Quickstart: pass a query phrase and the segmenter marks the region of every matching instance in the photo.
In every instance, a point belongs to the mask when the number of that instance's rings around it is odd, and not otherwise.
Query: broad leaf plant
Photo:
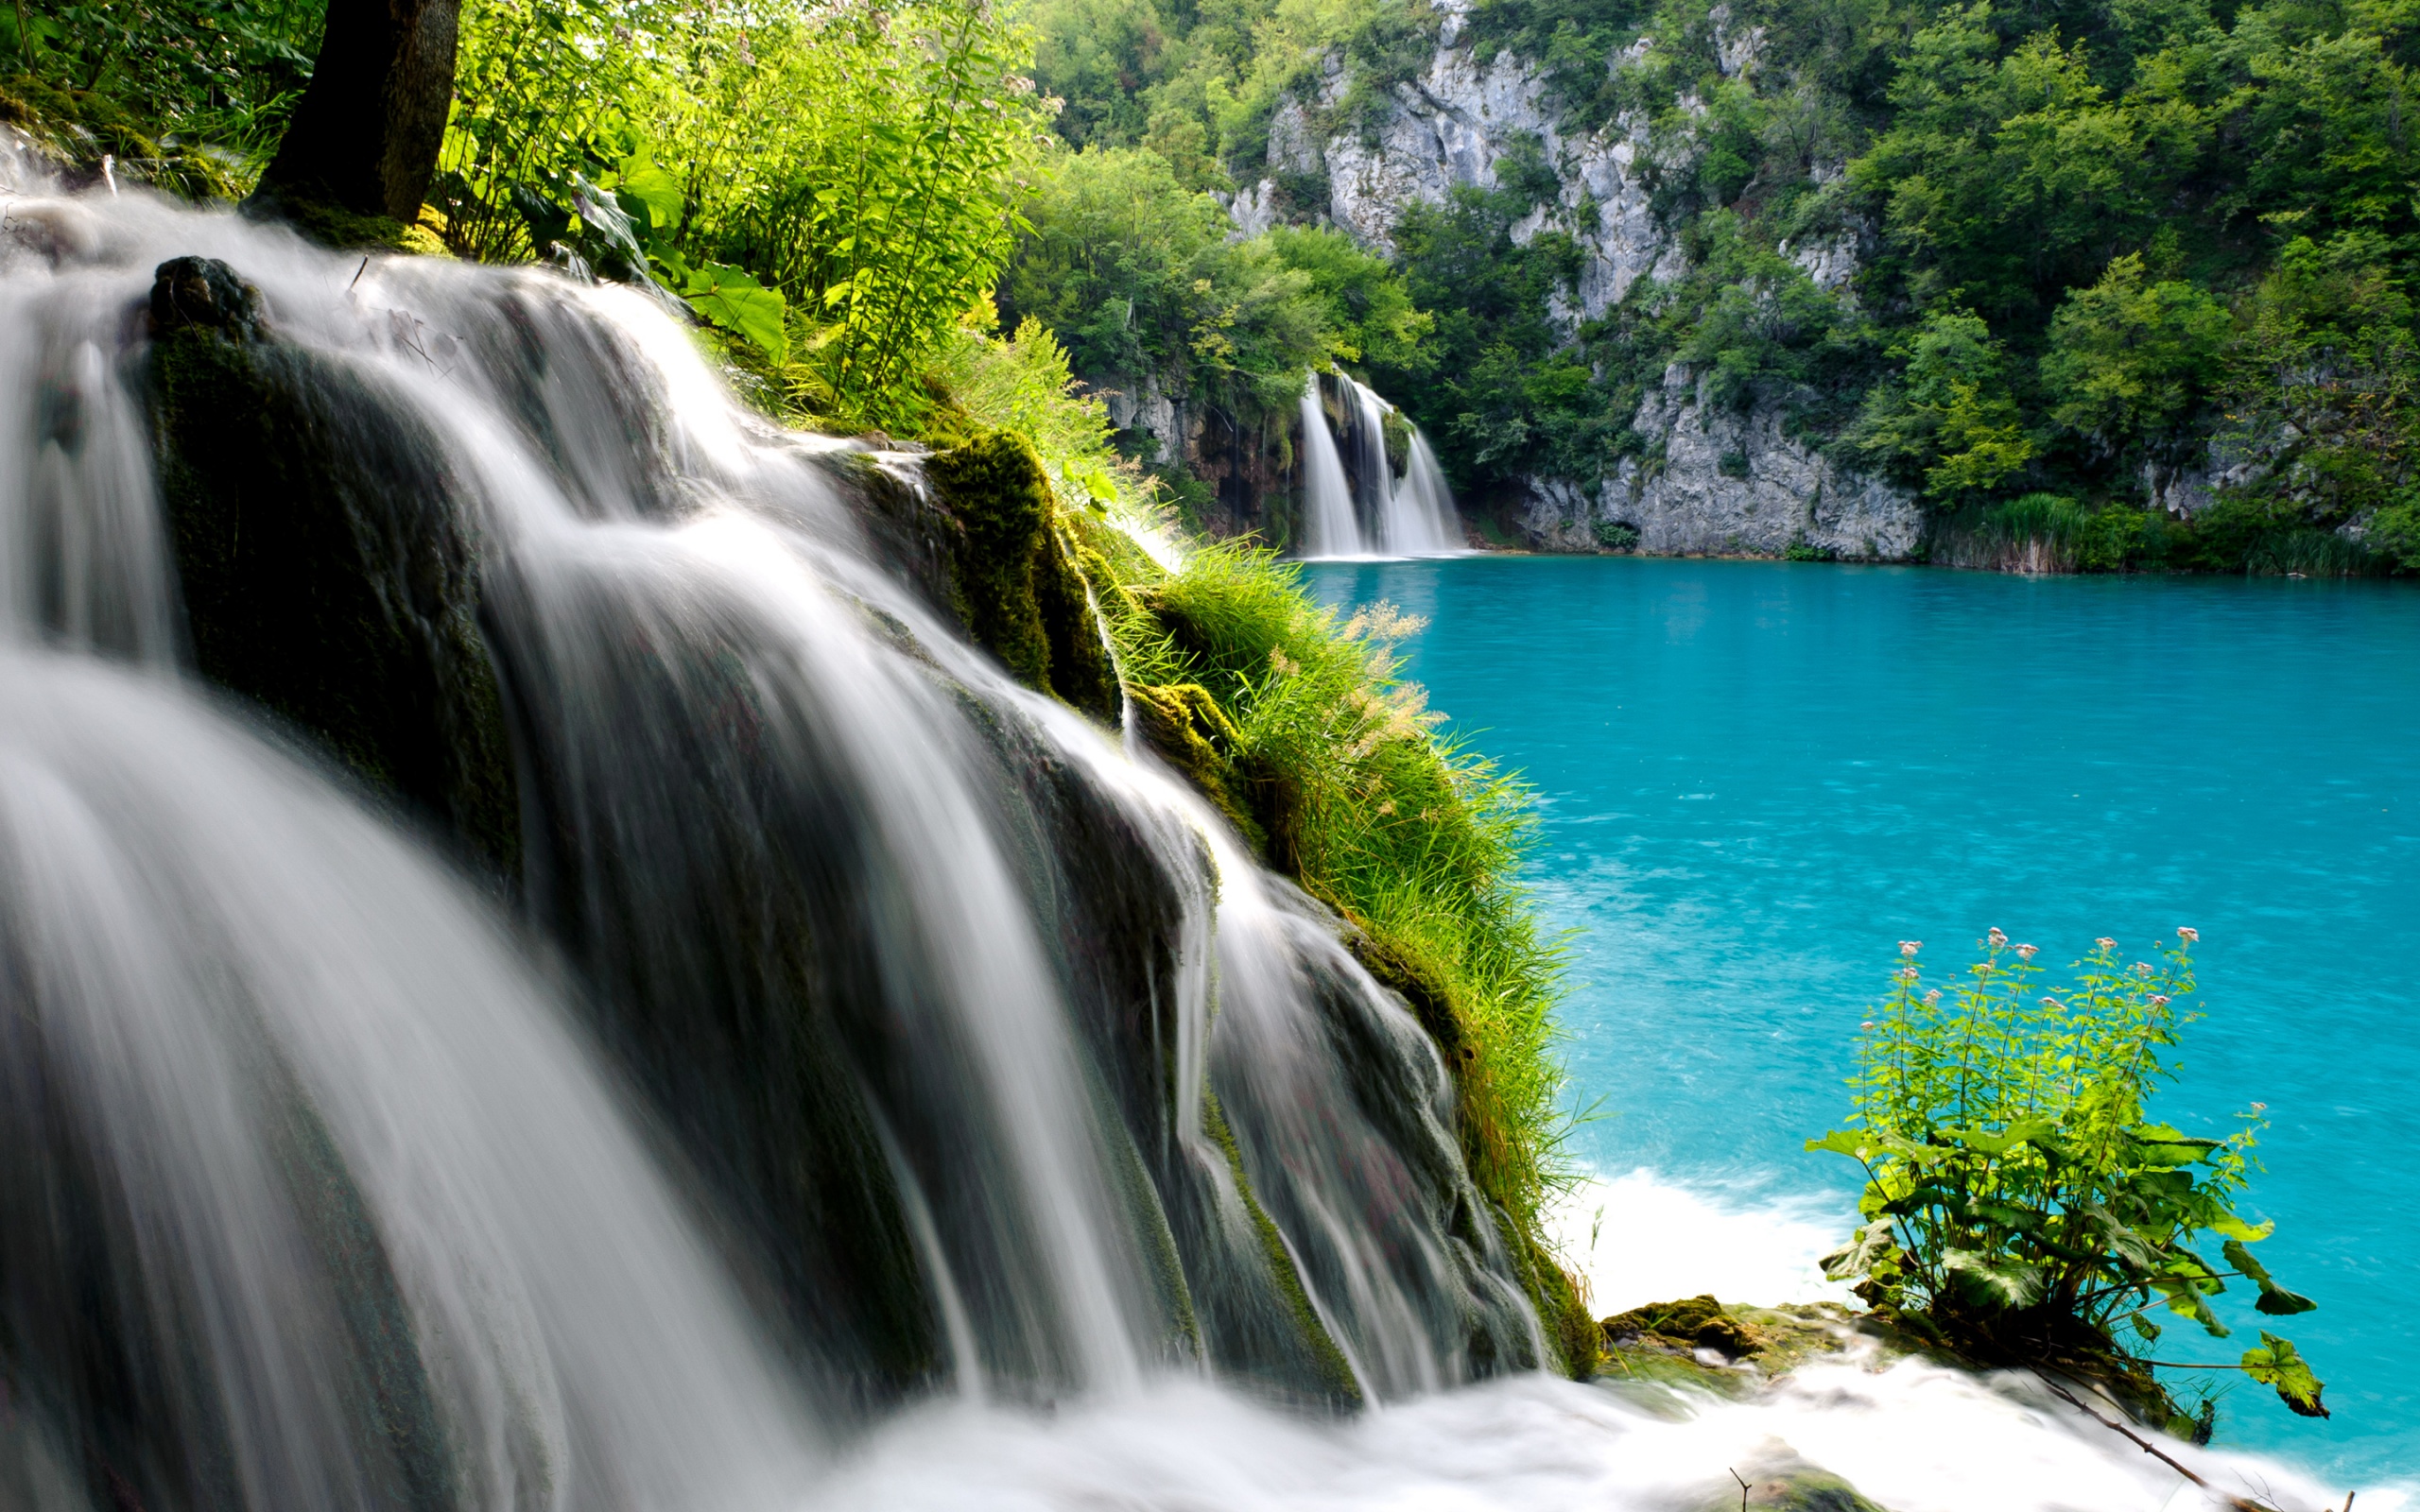
[[[1958,1348],[2000,1361],[2037,1363],[2082,1349],[2138,1361],[2117,1345],[2121,1329],[2141,1349],[2161,1337],[2155,1312],[2180,1315],[2215,1337],[2229,1333],[2208,1301],[2233,1280],[2256,1287],[2256,1311],[2276,1318],[2310,1311],[2316,1304],[2278,1283],[2251,1250],[2273,1230],[2238,1213],[2264,1107],[2256,1103],[2231,1136],[2200,1138],[2147,1116],[2146,1104],[2172,1071],[2162,1058],[2195,1017],[2183,1006],[2195,990],[2189,928],[2148,961],[2124,962],[2113,938],[2101,937],[2063,991],[2042,990],[2034,948],[1992,929],[1981,959],[1947,990],[1925,985],[1917,941],[1902,942],[1891,993],[1861,1026],[1849,1125],[1807,1144],[1857,1160],[1867,1174],[1855,1236],[1823,1263],[1828,1277],[1856,1281],[1858,1296]],[[2266,1332],[2237,1366],[2302,1416],[2325,1417],[2321,1383],[2290,1341]]]

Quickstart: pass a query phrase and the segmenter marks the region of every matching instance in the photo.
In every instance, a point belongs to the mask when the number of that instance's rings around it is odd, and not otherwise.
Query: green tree
[[[1980,318],[1968,313],[1937,311],[1892,352],[1906,359],[1903,372],[1874,387],[1846,439],[1870,463],[1919,486],[1927,498],[1940,505],[1963,504],[1998,487],[2032,457],[2035,448],[2024,430],[2017,404],[2007,389],[2002,351]]]
[[[2186,427],[2222,384],[2224,355],[2235,325],[2222,302],[2187,281],[2149,279],[2139,253],[2114,259],[2098,284],[2072,293],[2052,320],[2049,349],[2039,369],[2053,420],[2113,454]]]
[[[1381,387],[1398,395],[1407,412],[1436,439],[1443,462],[1460,484],[1469,488],[1533,472],[1591,479],[1603,472],[1618,424],[1610,418],[1592,367],[1553,316],[1552,299],[1571,300],[1582,256],[1566,233],[1544,230],[1524,243],[1514,241],[1512,228],[1532,206],[1519,191],[1462,189],[1442,205],[1409,205],[1394,229],[1397,254],[1412,301],[1435,318],[1435,377],[1423,384],[1409,374],[1380,368]]]
[[[2386,510],[2390,534],[2409,516],[2420,459],[2420,340],[2415,340],[2413,302],[2387,262],[2388,245],[2377,232],[2351,231],[2320,244],[2300,236],[2290,242],[2253,299],[2249,330],[2231,354],[2231,428],[2221,440],[2256,465],[2256,474],[2235,497],[2275,520],[2331,529]]]

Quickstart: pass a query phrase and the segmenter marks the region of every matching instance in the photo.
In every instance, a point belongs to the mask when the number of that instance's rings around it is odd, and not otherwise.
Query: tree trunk
[[[324,35],[315,72],[254,198],[268,204],[312,202],[407,222],[416,219],[433,173],[452,97],[459,0],[329,0]]]

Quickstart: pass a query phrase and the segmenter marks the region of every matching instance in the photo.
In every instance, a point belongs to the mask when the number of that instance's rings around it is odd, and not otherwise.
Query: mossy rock
[[[1265,836],[1253,813],[1246,786],[1233,758],[1239,736],[1215,698],[1199,683],[1133,685],[1128,688],[1137,732],[1152,749],[1220,812],[1256,850],[1265,845]]]
[[[1885,1512],[1843,1478],[1790,1457],[1780,1463],[1767,1463],[1753,1472],[1743,1474],[1727,1488],[1718,1489],[1702,1503],[1702,1512],[1729,1512],[1743,1505],[1751,1512]]]
[[[316,738],[366,781],[424,814],[498,880],[518,875],[519,802],[498,680],[478,620],[477,548],[463,490],[441,443],[405,407],[358,372],[276,339],[254,290],[222,262],[179,257],[155,273],[147,390],[164,501],[198,669],[213,681],[254,699]]]
[[[1709,1349],[1732,1360],[1760,1353],[1766,1343],[1764,1336],[1731,1314],[1712,1295],[1704,1295],[1674,1301],[1651,1304],[1602,1319],[1600,1327],[1609,1344],[1645,1340],[1691,1349]]]
[[[335,250],[444,254],[443,245],[426,226],[406,223],[387,215],[361,213],[330,202],[262,192],[245,200],[241,211],[247,219],[283,223],[309,241]]]
[[[112,171],[192,199],[234,199],[240,192],[218,161],[182,145],[168,146],[155,140],[137,116],[106,94],[59,85],[21,72],[0,83],[0,119],[24,130],[39,146],[66,163],[80,178],[98,179],[103,157],[113,160]]]
[[[1381,430],[1389,466],[1395,474],[1402,475],[1408,472],[1412,427],[1400,410],[1391,408],[1382,412]]]
[[[925,473],[954,524],[951,602],[971,635],[1001,660],[1019,679],[1104,721],[1115,718],[1119,703],[1116,678],[1072,546],[1056,524],[1057,510],[1047,476],[1029,441],[1013,432],[994,431],[929,458]]]

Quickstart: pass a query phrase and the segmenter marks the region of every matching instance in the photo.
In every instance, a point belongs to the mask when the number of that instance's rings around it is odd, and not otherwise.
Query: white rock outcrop
[[[1662,157],[1685,166],[1688,145],[1651,142],[1645,119],[1628,115],[1594,131],[1567,131],[1548,99],[1545,77],[1507,51],[1484,63],[1461,42],[1470,0],[1442,0],[1439,44],[1420,76],[1398,85],[1374,120],[1321,130],[1353,82],[1340,60],[1331,59],[1313,101],[1286,100],[1270,121],[1269,161],[1273,174],[1324,177],[1330,218],[1366,246],[1392,252],[1394,229],[1410,204],[1443,202],[1457,186],[1498,187],[1498,167],[1534,141],[1557,179],[1555,198],[1513,227],[1513,238],[1524,244],[1550,224],[1570,233],[1586,257],[1571,299],[1558,299],[1554,314],[1566,330],[1604,315],[1642,279],[1673,279],[1686,269],[1681,247],[1654,213],[1646,167]],[[1703,404],[1690,374],[1676,368],[1642,402],[1631,423],[1650,442],[1652,463],[1628,460],[1608,479],[1529,478],[1518,522],[1533,544],[1548,549],[1598,550],[1599,524],[1625,524],[1640,532],[1639,549],[1656,553],[1781,553],[1795,542],[1852,558],[1904,558],[1919,546],[1923,517],[1905,490],[1836,466],[1814,447],[1787,434],[1780,411],[1767,404],[1740,413]],[[1845,291],[1858,266],[1856,237],[1847,235],[1784,249],[1820,288]],[[1731,29],[1725,8],[1714,11],[1722,73],[1735,77],[1754,72],[1763,29]],[[1267,180],[1237,196],[1230,208],[1239,229],[1264,223],[1270,191]],[[1649,45],[1644,40],[1606,63],[1618,69]]]
[[[1909,558],[1921,541],[1923,519],[1914,498],[1891,485],[1838,467],[1806,440],[1788,435],[1778,409],[1762,405],[1741,412],[1705,404],[1687,374],[1676,366],[1643,404],[1634,424],[1641,433],[1662,440],[1662,455],[1647,461],[1628,457],[1591,497],[1565,480],[1529,479],[1522,527],[1539,544],[1552,549],[1593,550],[1602,542],[1599,525],[1621,524],[1638,532],[1637,549],[1651,554],[1780,555],[1795,544],[1846,558],[1890,560]]]

